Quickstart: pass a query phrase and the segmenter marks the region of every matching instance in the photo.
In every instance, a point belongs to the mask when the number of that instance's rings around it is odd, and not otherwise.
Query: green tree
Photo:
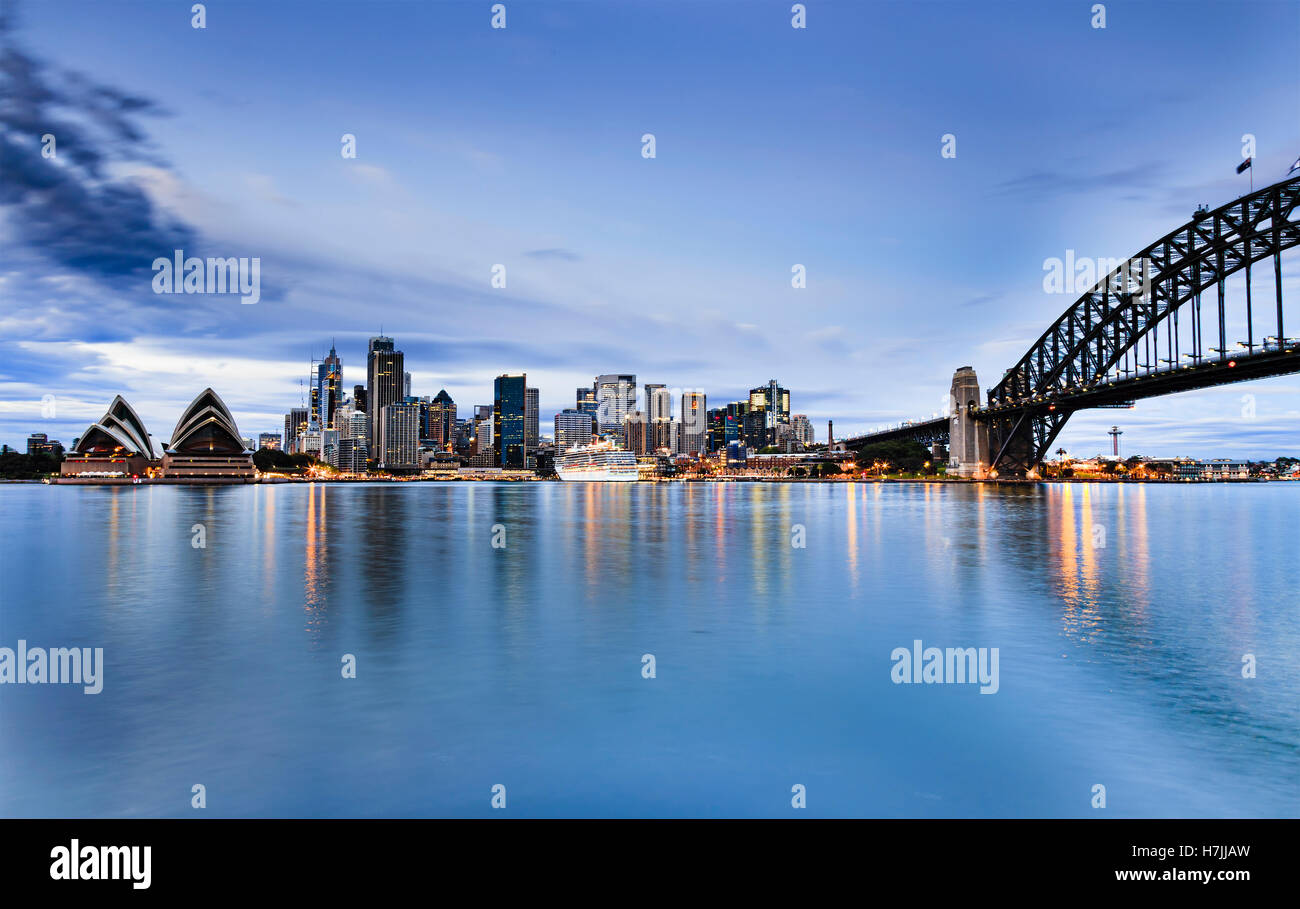
[[[888,465],[887,472],[920,473],[928,468],[924,467],[931,458],[929,449],[917,442],[904,440],[873,442],[856,452],[855,461],[861,468],[870,469],[878,462]]]

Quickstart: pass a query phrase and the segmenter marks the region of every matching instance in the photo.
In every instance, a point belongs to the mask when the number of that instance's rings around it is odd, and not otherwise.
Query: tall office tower
[[[627,414],[623,436],[626,449],[634,452],[639,456],[643,456],[651,452],[646,414],[642,411],[634,411]]]
[[[504,374],[497,377],[494,384],[493,427],[493,448],[497,456],[497,466],[509,469],[524,469],[527,463],[525,419],[526,413],[526,374]]]
[[[365,385],[354,385],[353,396],[353,407],[358,411],[363,412],[367,412],[367,398]]]
[[[595,386],[598,426],[602,433],[622,434],[626,416],[635,409],[636,387],[636,376],[628,374],[609,374],[596,377]]]
[[[342,396],[342,364],[332,343],[330,352],[324,360],[317,364],[312,397],[314,410],[312,417],[320,428],[332,428],[334,415]]]
[[[591,414],[593,417],[597,416],[598,408],[598,402],[594,386],[592,387],[583,387],[577,388],[575,397],[576,401],[575,408],[577,411]]]
[[[430,409],[432,427],[430,437],[442,450],[449,451],[453,449],[457,419],[457,406],[445,389],[439,391],[433,400]]]
[[[732,402],[722,408],[717,408],[709,412],[709,450],[717,452],[725,452],[729,444],[740,440],[743,429],[743,424],[748,405],[744,402]]]
[[[762,449],[772,443],[767,422],[767,413],[762,409],[755,409],[751,408],[743,416],[741,423],[741,440],[747,448]]]
[[[644,408],[649,422],[654,422],[658,420],[671,418],[671,396],[664,384],[646,383],[644,387]]]
[[[706,445],[706,439],[709,429],[707,417],[707,398],[703,392],[684,392],[681,399],[680,424],[680,452],[693,455],[698,454]]]
[[[531,455],[535,453],[538,447],[540,439],[539,432],[539,392],[537,388],[528,387],[525,391],[525,438],[526,452]]]
[[[780,436],[782,427],[788,426],[790,419],[790,400],[788,390],[779,386],[777,380],[771,379],[766,385],[750,390],[749,403],[749,411],[762,411],[762,433],[757,431],[758,423],[754,422],[755,430],[751,433],[747,431],[746,443],[751,447],[761,447],[774,444]]]
[[[791,418],[791,426],[794,438],[805,446],[814,444],[815,440],[815,434],[814,429],[808,417],[804,414],[794,414]]]
[[[380,446],[376,455],[380,468],[397,471],[418,469],[419,423],[418,404],[401,402],[386,405],[380,412]]]
[[[554,418],[555,448],[556,452],[563,452],[575,446],[590,444],[596,432],[596,422],[593,414],[578,410],[566,409],[556,414]]]
[[[302,433],[306,431],[309,421],[309,410],[305,407],[291,408],[285,419],[283,450],[287,452],[297,452],[299,439]]]
[[[671,452],[672,437],[671,394],[664,385],[655,383],[646,383],[644,387],[644,402],[647,421],[646,444],[649,451],[654,452],[667,447]]]
[[[395,349],[393,338],[380,336],[370,339],[369,345],[366,399],[367,411],[372,416],[370,431],[370,451],[376,460],[382,459],[383,455],[380,439],[383,423],[383,407],[401,402],[403,396],[404,354]]]
[[[411,372],[403,372],[403,397],[411,397]]]

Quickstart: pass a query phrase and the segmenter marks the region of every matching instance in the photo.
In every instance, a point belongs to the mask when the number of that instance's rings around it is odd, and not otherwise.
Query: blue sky
[[[1091,28],[1091,3],[808,3],[808,29],[790,28],[790,2],[507,2],[507,29],[490,29],[490,3],[351,2],[207,3],[207,29],[192,29],[188,2],[73,3],[21,3],[11,41],[40,77],[0,81],[0,135],[8,150],[0,165],[0,440],[16,446],[33,430],[69,441],[123,392],[162,439],[190,398],[209,383],[228,400],[245,435],[279,430],[309,363],[336,339],[348,386],[365,381],[365,341],[382,327],[406,353],[416,395],[449,390],[463,411],[490,400],[493,375],[524,371],[541,391],[543,426],[597,373],[636,372],[639,381],[705,391],[714,407],[775,376],[824,438],[828,418],[839,435],[939,410],[955,367],[971,364],[988,388],[1073,299],[1043,292],[1043,260],[1066,255],[1124,258],[1184,221],[1201,202],[1219,205],[1247,189],[1235,172],[1245,132],[1257,136],[1256,186],[1281,178],[1300,152],[1300,5],[1292,3],[1107,3],[1107,28]],[[1060,443],[1079,456],[1106,450],[1105,427],[1121,422],[1126,453],[1271,456],[1300,449],[1300,377],[1286,378],[1141,402],[1135,410],[1076,414]],[[149,263],[180,245],[191,255],[260,256],[264,299],[248,307],[230,297],[153,295]],[[60,140],[62,190],[33,202],[44,183],[38,136],[49,121]],[[1283,286],[1296,298],[1300,263],[1287,263]],[[340,157],[342,134],[356,135],[357,158]],[[789,286],[794,263],[807,266],[807,288]],[[941,136],[956,135],[957,158],[940,157]],[[655,134],[657,157],[641,157],[641,135]],[[496,263],[507,266],[507,288],[489,284]],[[42,396],[55,395],[55,416],[42,418]],[[1242,395],[1254,395],[1254,418],[1244,419]]]

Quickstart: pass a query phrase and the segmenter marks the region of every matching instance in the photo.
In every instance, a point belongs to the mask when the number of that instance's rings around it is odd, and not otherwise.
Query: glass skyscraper
[[[382,458],[381,433],[383,425],[382,413],[385,406],[402,402],[404,395],[404,354],[396,350],[393,339],[389,337],[379,336],[370,339],[368,358],[366,411],[372,415],[370,430],[370,450]]]
[[[524,469],[527,465],[526,426],[526,374],[498,376],[494,383],[493,428],[493,446],[499,466],[506,469]]]

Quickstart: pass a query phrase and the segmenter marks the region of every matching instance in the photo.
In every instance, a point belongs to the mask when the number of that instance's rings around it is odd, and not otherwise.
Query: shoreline
[[[642,479],[630,482],[646,484],[678,483],[863,484],[911,484],[1029,486],[1056,484],[1138,485],[1143,484],[1178,485],[1239,485],[1300,482],[1300,478],[1262,477],[1217,480],[1164,478],[1112,479],[1079,477],[1024,479],[1009,478],[979,479],[936,477],[871,477],[817,478],[735,476],[715,477],[673,477]],[[98,486],[218,486],[382,483],[426,483],[505,482],[509,483],[566,482],[570,485],[590,485],[581,481],[565,481],[552,477],[410,477],[375,476],[369,477],[279,477],[244,480],[212,480],[196,478],[100,478],[52,477],[37,479],[0,479],[0,485]]]

